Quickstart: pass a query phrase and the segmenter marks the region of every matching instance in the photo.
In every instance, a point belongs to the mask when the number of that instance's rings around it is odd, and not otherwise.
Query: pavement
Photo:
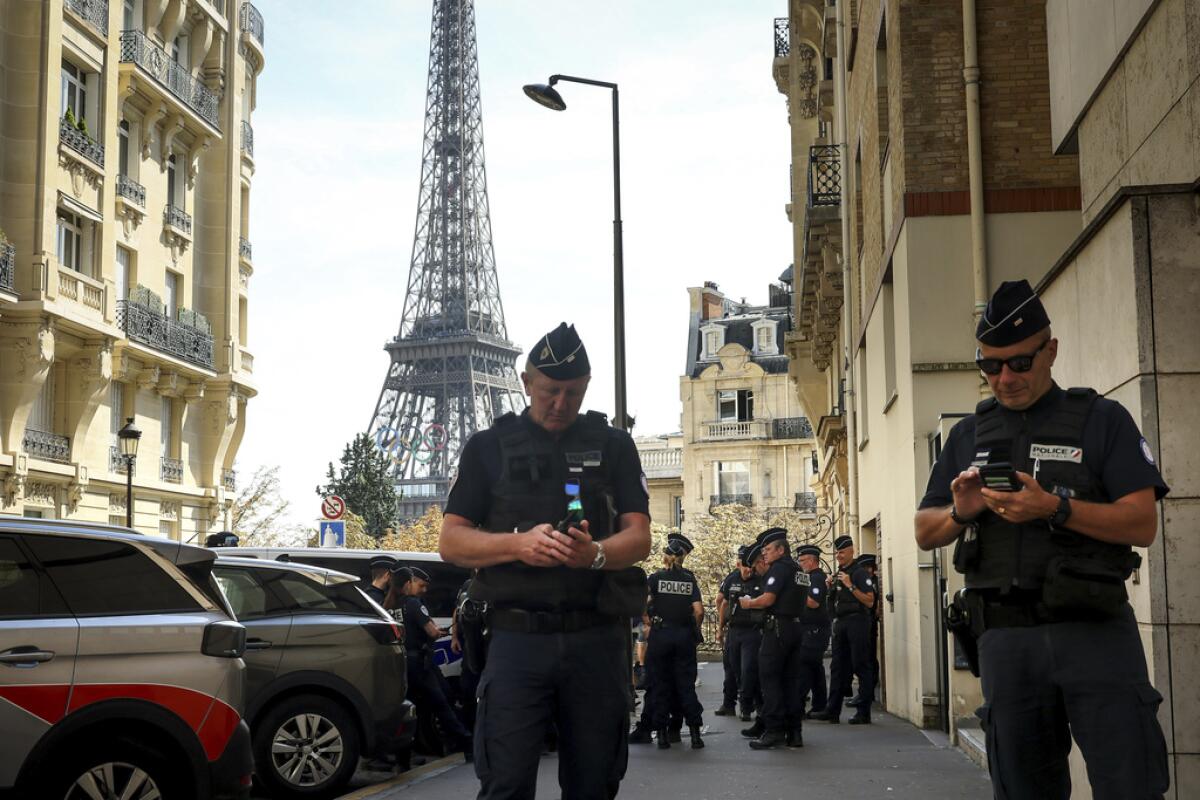
[[[653,745],[631,745],[629,769],[620,789],[619,800],[742,800],[749,795],[758,800],[791,800],[801,793],[810,797],[836,797],[840,800],[887,798],[891,800],[990,800],[992,793],[988,776],[940,734],[924,732],[905,721],[876,710],[872,726],[833,725],[814,721],[805,722],[803,750],[752,751],[738,731],[747,725],[734,717],[717,717],[708,712],[720,706],[721,664],[701,663],[699,693],[706,711],[705,749],[692,751],[685,741],[661,752]],[[380,784],[357,789],[341,800],[466,800],[475,796],[479,787],[471,766],[463,763],[460,755],[431,763]],[[555,755],[544,756],[539,774],[538,796],[552,800],[560,796]]]

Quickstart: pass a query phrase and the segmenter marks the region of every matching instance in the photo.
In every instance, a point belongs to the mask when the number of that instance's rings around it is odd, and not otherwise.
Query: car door
[[[248,708],[253,707],[260,691],[276,677],[288,638],[292,621],[289,610],[278,602],[272,593],[265,588],[259,578],[260,569],[227,566],[219,562],[212,568],[216,580],[238,619],[247,629],[246,651],[243,656],[246,667],[245,697]]]
[[[28,755],[46,732],[65,715],[74,673],[79,634],[78,623],[40,567],[36,565],[19,537],[0,532],[0,731],[5,732],[0,742],[0,788],[11,787]]]

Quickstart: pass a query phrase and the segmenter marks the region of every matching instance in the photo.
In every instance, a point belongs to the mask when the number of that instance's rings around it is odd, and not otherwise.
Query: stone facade
[[[142,432],[133,478],[134,526],[140,531],[194,541],[225,526],[234,488],[233,463],[244,431],[247,400],[255,395],[246,332],[248,282],[253,270],[248,226],[250,185],[254,171],[251,113],[264,60],[262,17],[250,3],[233,0],[7,0],[0,13],[0,219],[13,269],[0,275],[0,513],[73,518],[124,524],[126,475],[115,432],[131,417]]]

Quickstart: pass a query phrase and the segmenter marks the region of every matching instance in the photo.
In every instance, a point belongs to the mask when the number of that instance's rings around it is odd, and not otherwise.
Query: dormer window
[[[754,355],[777,355],[779,351],[777,341],[777,321],[768,319],[761,319],[751,324],[754,331]]]
[[[703,345],[701,356],[702,360],[711,360],[716,359],[718,351],[724,346],[725,340],[725,328],[721,325],[711,324],[701,328],[701,332]]]

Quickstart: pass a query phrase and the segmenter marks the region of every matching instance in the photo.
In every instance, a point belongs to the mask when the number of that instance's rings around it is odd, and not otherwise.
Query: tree
[[[250,479],[238,494],[231,507],[231,527],[233,532],[238,535],[242,546],[270,547],[275,546],[296,546],[305,540],[306,531],[302,527],[281,523],[290,508],[290,502],[283,499],[280,493],[279,466],[264,466],[257,467]]]
[[[365,532],[375,540],[380,539],[387,528],[394,527],[397,510],[397,501],[391,474],[391,462],[368,434],[359,434],[353,441],[345,446],[336,476],[333,464],[329,463],[326,484],[316,488],[317,494],[322,497],[333,494],[339,495],[345,500],[347,509],[362,518]]]

